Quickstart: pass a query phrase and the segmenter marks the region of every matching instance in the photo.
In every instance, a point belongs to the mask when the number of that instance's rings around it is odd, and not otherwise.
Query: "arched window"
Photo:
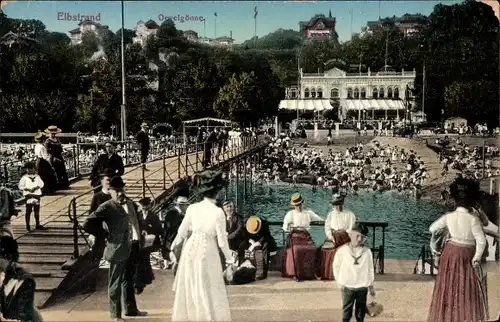
[[[305,88],[304,93],[304,98],[309,98],[310,96],[310,92],[308,88]]]
[[[349,99],[353,97],[353,93],[352,88],[348,88],[347,91],[347,98]]]
[[[393,96],[395,99],[399,99],[399,89],[400,88],[396,87],[395,86]]]
[[[384,98],[384,94],[386,93],[384,93],[384,89],[385,88],[381,87],[379,89],[379,98]]]
[[[318,98],[322,98],[323,97],[323,93],[322,88],[318,88],[317,91],[317,96]]]
[[[393,98],[393,92],[391,87],[388,87],[387,92],[387,97],[389,98]]]
[[[330,97],[333,98],[338,98],[339,96],[339,90],[336,88],[332,88],[331,91]]]
[[[356,87],[354,90],[354,97],[355,99],[359,99],[359,89]]]
[[[366,97],[366,88],[362,87],[360,93],[360,95],[361,99],[365,99]]]
[[[377,88],[373,88],[372,97],[374,99],[378,98],[378,90]]]
[[[312,88],[311,91],[311,98],[316,98],[316,92],[315,88]]]

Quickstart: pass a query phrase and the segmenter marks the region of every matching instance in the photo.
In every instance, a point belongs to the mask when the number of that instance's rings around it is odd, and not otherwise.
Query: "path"
[[[243,286],[229,286],[228,291],[233,321],[341,321],[341,293],[334,282],[312,281],[297,282],[279,277],[279,273],[273,272],[268,279]],[[367,321],[425,321],[434,283],[434,278],[406,273],[389,273],[401,262],[388,260],[386,266],[390,272],[385,275],[377,275],[375,285],[377,293],[376,301],[384,305],[384,311],[380,316],[373,318],[367,317]],[[106,287],[102,287],[86,299],[84,296],[41,311],[44,320],[53,322],[66,321],[109,321]],[[156,279],[152,285],[146,288],[143,294],[137,297],[140,309],[148,311],[149,316],[144,318],[131,318],[127,321],[149,321],[154,322],[171,321],[171,310],[173,303],[172,281],[173,277],[171,271],[155,271]],[[490,311],[493,315],[500,310],[500,264],[494,263],[488,267],[488,283]],[[99,285],[106,285],[106,272],[102,271],[103,282]],[[413,262],[408,262],[406,266],[413,266]]]

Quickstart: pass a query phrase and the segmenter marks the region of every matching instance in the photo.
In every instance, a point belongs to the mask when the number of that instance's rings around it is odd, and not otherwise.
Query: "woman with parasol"
[[[62,157],[63,151],[62,145],[57,136],[57,134],[61,133],[61,129],[54,125],[50,125],[44,132],[49,136],[45,142],[45,144],[47,151],[50,156],[50,160],[51,164],[55,171],[56,177],[58,182],[57,186],[58,190],[64,190],[69,188],[69,182],[63,156]]]

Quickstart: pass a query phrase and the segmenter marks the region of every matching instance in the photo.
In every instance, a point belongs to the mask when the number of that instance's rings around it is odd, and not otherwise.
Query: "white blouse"
[[[356,219],[355,215],[350,211],[346,210],[340,211],[333,209],[328,215],[325,224],[325,234],[328,240],[333,240],[332,230],[343,230],[349,233],[353,227],[355,223]]]
[[[283,220],[283,225],[282,229],[287,232],[288,232],[293,228],[303,229],[310,230],[310,223],[313,221],[323,221],[325,220],[316,214],[311,210],[308,209],[301,212],[294,210],[288,211]]]
[[[35,146],[34,151],[36,157],[47,160],[48,162],[50,159],[50,157],[45,146],[43,144],[39,143],[38,142]]]
[[[470,245],[475,245],[476,247],[475,257],[479,259],[482,255],[486,246],[486,240],[481,221],[476,215],[472,214],[466,209],[462,207],[458,207],[455,211],[445,214],[433,223],[431,225],[429,229],[430,233],[435,233],[442,229],[447,228],[449,232],[451,241],[459,244]]]

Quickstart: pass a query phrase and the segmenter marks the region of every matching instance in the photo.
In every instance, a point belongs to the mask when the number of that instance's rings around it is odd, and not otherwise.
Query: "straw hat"
[[[39,142],[44,141],[42,140],[46,137],[45,136],[44,132],[39,131],[35,136],[34,139],[35,142]]]
[[[148,128],[148,124],[146,122],[142,122],[141,127],[142,128]]]
[[[253,216],[249,218],[246,223],[246,229],[249,234],[255,234],[259,233],[262,227],[262,222],[260,218],[255,216]]]
[[[55,125],[52,125],[46,128],[44,132],[48,134],[57,134],[62,132],[62,130]]]
[[[290,202],[292,206],[298,206],[303,204],[304,203],[304,199],[302,197],[300,193],[294,193],[291,197],[291,198]]]
[[[176,200],[176,204],[178,205],[182,205],[189,204],[188,198],[184,196],[178,196]]]

